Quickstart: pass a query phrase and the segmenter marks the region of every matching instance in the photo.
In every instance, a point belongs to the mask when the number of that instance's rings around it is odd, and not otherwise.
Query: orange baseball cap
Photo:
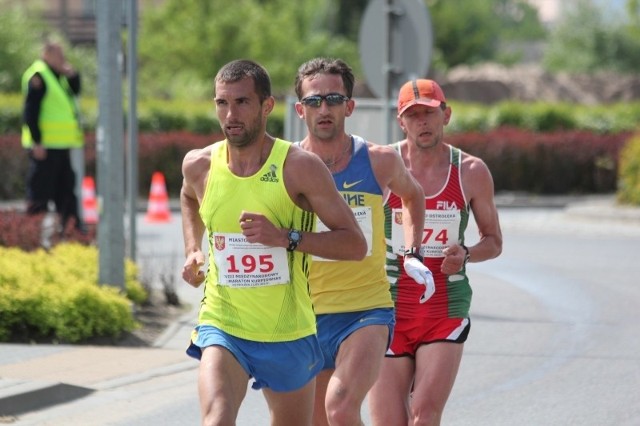
[[[435,81],[427,79],[418,79],[409,81],[402,86],[399,91],[397,108],[398,110],[398,115],[400,115],[411,106],[418,104],[434,107],[439,107],[443,103],[447,103],[443,92],[440,86]]]

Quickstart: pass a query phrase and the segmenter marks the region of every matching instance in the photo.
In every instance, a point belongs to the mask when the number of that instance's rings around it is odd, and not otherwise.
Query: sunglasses
[[[314,95],[306,97],[300,100],[301,103],[307,106],[318,108],[321,106],[323,100],[326,102],[327,106],[334,106],[339,105],[350,99],[348,97],[340,94],[334,93],[323,95]]]

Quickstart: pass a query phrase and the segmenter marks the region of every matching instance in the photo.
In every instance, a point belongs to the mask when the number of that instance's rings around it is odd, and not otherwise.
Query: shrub
[[[640,206],[640,134],[636,134],[627,142],[622,151],[620,157],[618,192],[618,202],[636,205]]]
[[[26,251],[30,251],[35,250],[41,247],[42,237],[42,224],[45,214],[29,216],[22,212],[15,210],[9,210],[7,211],[0,211],[0,246],[5,247],[16,247]]]
[[[502,102],[490,111],[489,116],[490,128],[509,127],[513,127],[527,129],[534,128],[533,117],[529,112],[527,106],[521,103],[511,102]]]
[[[533,124],[530,129],[540,132],[550,132],[562,130],[572,130],[576,128],[576,120],[572,109],[573,107],[566,104],[556,104],[550,105],[537,103],[531,106],[530,111]]]
[[[462,134],[449,134],[444,138],[447,142],[483,159],[492,172],[496,191],[526,191],[542,194],[596,193],[615,192],[618,160],[620,151],[629,133],[599,135],[591,132],[579,131],[560,131],[545,133],[537,133],[520,129],[504,127],[487,133],[474,132]]]
[[[47,252],[43,250],[26,252],[16,248],[0,248],[0,341],[17,340],[21,341],[36,340],[50,340],[73,343],[95,337],[117,337],[123,332],[132,330],[137,326],[131,308],[132,302],[139,303],[142,297],[146,298],[146,292],[134,277],[135,267],[130,264],[126,280],[127,295],[132,295],[137,300],[132,300],[119,292],[115,287],[97,285],[97,248],[73,243],[64,243]]]
[[[631,132],[602,133],[590,131],[571,130],[548,132],[539,132],[507,126],[487,131],[452,132],[447,128],[446,140],[484,159],[491,168],[498,190],[515,190],[546,194],[616,192],[619,150]],[[138,192],[143,200],[148,197],[153,172],[158,171],[164,173],[169,197],[178,197],[182,182],[181,164],[185,154],[192,149],[201,148],[223,138],[222,134],[198,134],[185,131],[160,133],[143,133],[139,135],[139,183]],[[15,159],[22,154],[17,135],[9,136],[0,136],[0,155]],[[85,174],[96,176],[95,134],[88,134],[85,152]],[[7,181],[16,176],[24,175],[26,168],[26,160],[9,162],[0,169],[0,182]],[[17,199],[25,197],[22,180],[21,185],[5,188],[0,184],[0,199]]]
[[[41,248],[49,248],[58,244],[64,241],[72,241],[86,245],[91,244],[95,239],[95,227],[87,227],[87,232],[82,233],[74,227],[72,223],[68,224],[66,229],[61,232],[57,229],[57,222],[54,220],[49,223],[44,222],[46,214],[28,215],[22,211],[13,208],[6,210],[0,210],[0,246],[9,247],[16,247],[26,251],[32,251]]]
[[[529,103],[506,101],[490,105],[450,101],[454,112],[449,130],[454,132],[485,131],[503,126],[518,127],[529,130],[548,131],[576,129],[600,132],[634,131],[640,119],[640,102],[622,102],[613,104],[593,105],[582,105],[538,102]],[[137,107],[138,128],[141,133],[157,132],[186,131],[196,133],[220,133],[220,127],[215,114],[215,108],[212,100],[195,100],[191,101],[148,99],[139,99]],[[4,134],[19,133],[22,120],[22,95],[14,93],[0,93],[0,135]],[[98,118],[98,103],[96,99],[86,96],[80,96],[80,109],[84,129],[88,133],[94,132]],[[267,131],[274,136],[282,137],[284,133],[287,104],[278,101],[268,119]],[[126,123],[126,110],[123,118]]]
[[[10,199],[23,198],[26,193],[26,182],[28,159],[26,151],[22,148],[19,135],[4,135],[0,134],[0,163],[3,167],[0,167],[0,199]],[[17,198],[16,194],[21,194]]]
[[[19,133],[22,125],[22,100],[20,96],[17,95],[13,96],[2,96],[2,102],[0,105],[0,134],[15,133]]]
[[[202,148],[225,137],[220,134],[199,134],[183,131],[177,132],[153,133],[140,133],[138,139],[138,152],[139,156],[138,167],[139,182],[138,193],[143,197],[148,197],[153,173],[157,171],[162,172],[165,177],[168,192],[171,197],[178,197],[182,183],[182,174],[181,167],[182,161],[187,152],[193,149]],[[88,134],[86,138],[85,157],[85,173],[92,176],[96,176],[95,134]]]

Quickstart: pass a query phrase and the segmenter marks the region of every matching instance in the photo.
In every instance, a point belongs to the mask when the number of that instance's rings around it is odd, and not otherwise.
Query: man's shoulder
[[[199,148],[193,149],[187,152],[184,157],[184,164],[195,163],[199,163],[206,162],[210,161],[212,152],[214,148],[221,146],[221,142],[214,142],[214,143],[203,148]]]
[[[401,165],[401,159],[399,154],[396,149],[389,145],[381,145],[370,142],[367,142],[367,146],[370,159],[374,162],[379,164],[383,167],[393,167]]]
[[[29,80],[29,87],[32,89],[39,90],[44,88],[45,84],[43,79],[40,73],[36,72]]]
[[[292,166],[305,168],[308,167],[312,167],[316,164],[322,163],[319,157],[314,153],[303,148],[299,145],[291,142],[286,155],[286,161],[285,166]]]
[[[473,185],[477,184],[482,185],[492,180],[490,169],[484,161],[479,157],[467,153],[461,150],[461,170],[463,179]]]

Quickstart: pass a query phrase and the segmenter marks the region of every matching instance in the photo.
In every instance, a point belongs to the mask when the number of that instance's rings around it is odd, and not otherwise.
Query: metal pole
[[[393,0],[386,0],[386,15],[384,33],[386,35],[384,48],[385,54],[384,70],[385,76],[383,80],[384,82],[384,86],[382,92],[385,95],[382,97],[383,109],[383,134],[385,139],[383,144],[387,145],[391,143],[391,126],[389,114],[389,103],[392,78],[392,54],[391,50],[392,44],[392,38],[393,12],[394,7]]]
[[[122,85],[121,79],[122,59],[120,47],[121,2],[99,1],[96,4],[97,21],[98,75],[99,118],[96,134],[98,200],[100,218],[98,226],[99,270],[99,283],[116,286],[124,289],[124,180],[122,171],[124,170]]]
[[[401,44],[403,36],[399,26],[399,21],[405,12],[403,3],[395,0],[388,0],[390,4],[388,6],[389,10],[388,17],[387,58],[388,67],[387,71],[385,113],[387,144],[391,144],[399,140],[394,101],[397,96],[399,88],[399,83],[398,78],[402,75],[403,71],[402,66],[405,62],[402,56],[403,51]]]
[[[70,37],[69,21],[67,0],[62,0],[60,4],[61,14],[61,20],[60,24],[62,32],[68,42],[71,42]]]
[[[137,97],[137,21],[138,15],[137,6],[137,0],[129,0],[128,16],[128,55],[127,68],[129,101],[128,108],[128,157],[127,168],[129,223],[129,247],[128,252],[129,258],[135,261],[137,252],[136,247],[137,226],[136,222],[137,214],[138,192],[138,144]]]

